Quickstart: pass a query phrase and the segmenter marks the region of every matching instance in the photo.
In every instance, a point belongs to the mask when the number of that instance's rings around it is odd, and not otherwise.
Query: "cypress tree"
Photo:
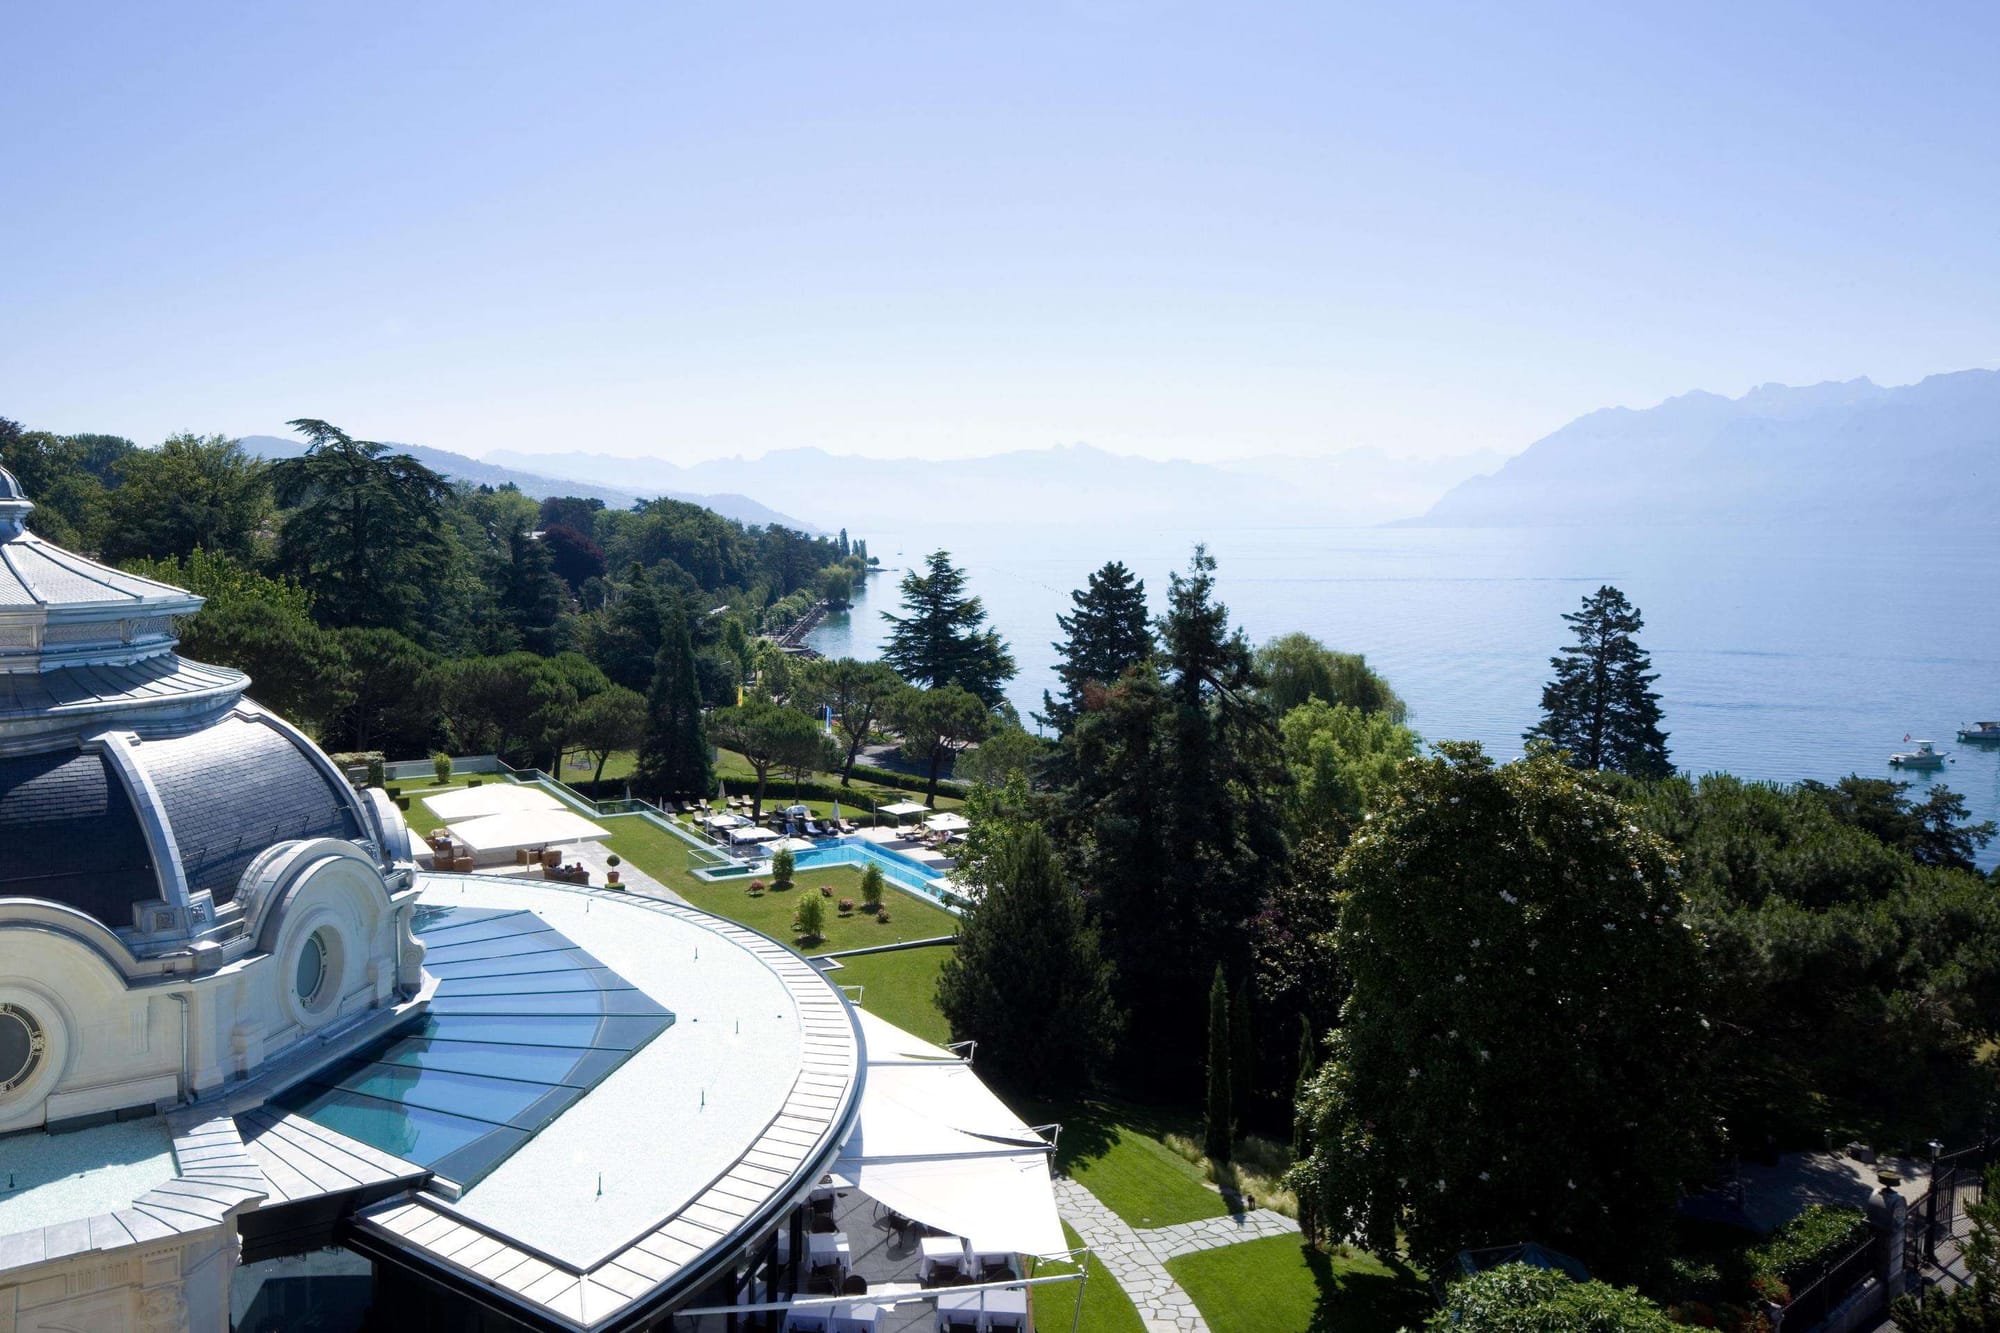
[[[633,784],[645,795],[656,798],[703,796],[712,788],[710,749],[704,730],[696,662],[684,613],[669,604],[662,615],[662,641],[647,702],[647,717]]]
[[[1256,1092],[1256,1061],[1252,1006],[1253,1000],[1250,982],[1247,976],[1238,986],[1233,998],[1230,1017],[1231,1037],[1231,1085],[1234,1122],[1240,1131],[1248,1122],[1252,1100]]]
[[[1232,1102],[1231,1079],[1230,998],[1223,970],[1218,964],[1210,990],[1207,1089],[1204,1123],[1204,1154],[1217,1164],[1229,1161],[1232,1144]]]
[[[1672,774],[1666,735],[1660,728],[1661,711],[1649,654],[1639,647],[1635,636],[1644,624],[1640,615],[1617,588],[1606,585],[1584,599],[1579,611],[1562,616],[1575,630],[1576,641],[1550,660],[1556,675],[1543,689],[1543,720],[1523,734],[1526,741],[1545,741],[1568,753],[1570,762],[1578,768],[1614,770],[1638,777],[1655,778]]]
[[[1294,1091],[1292,1146],[1295,1160],[1304,1160],[1311,1152],[1310,1118],[1301,1109],[1317,1067],[1317,1045],[1313,1038],[1310,1018],[1300,1015],[1300,1041],[1297,1059],[1298,1071]]]

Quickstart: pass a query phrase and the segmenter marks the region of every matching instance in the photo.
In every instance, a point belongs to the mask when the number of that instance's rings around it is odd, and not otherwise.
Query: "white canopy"
[[[934,831],[945,832],[954,832],[968,830],[971,822],[964,816],[955,812],[942,812],[924,821],[926,827]]]
[[[878,807],[878,813],[896,817],[923,813],[929,808],[920,803],[905,801]]]
[[[792,837],[787,837],[780,840],[773,845],[773,850],[780,849],[794,851],[811,850],[817,847],[815,843],[807,839]]]
[[[559,808],[550,810],[522,810],[484,816],[449,825],[451,832],[468,846],[474,854],[497,852],[590,840],[605,840],[610,836],[605,829],[568,810]]]
[[[441,820],[450,821],[527,810],[559,810],[565,808],[556,798],[536,787],[503,782],[497,782],[475,787],[460,788],[421,798],[426,807]]]
[[[780,838],[780,834],[774,830],[759,827],[729,829],[729,836],[732,842],[762,842]]]
[[[858,1009],[867,1063],[859,1119],[835,1166],[863,1192],[909,1218],[974,1240],[982,1249],[1041,1255],[1061,1253],[1068,1248],[1055,1208],[1049,1166],[1049,1146],[992,1094],[967,1064],[949,1052]]]
[[[718,812],[705,817],[699,822],[712,829],[728,828],[749,822],[744,817],[726,812]]]

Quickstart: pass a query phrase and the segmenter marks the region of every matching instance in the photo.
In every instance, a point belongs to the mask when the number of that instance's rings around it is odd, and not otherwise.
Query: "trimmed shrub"
[[[1865,1216],[1860,1209],[1813,1204],[1772,1233],[1768,1239],[1747,1254],[1753,1282],[1759,1279],[1772,1279],[1794,1290],[1810,1283],[1829,1265],[1859,1244],[1868,1234]]]
[[[367,786],[381,788],[386,785],[384,760],[378,756],[367,760]]]
[[[780,848],[773,854],[771,866],[775,889],[787,889],[791,887],[795,870],[795,860],[793,852],[787,848]]]
[[[453,762],[451,756],[441,751],[433,753],[431,757],[437,785],[442,785],[449,782],[453,774]]]
[[[483,785],[484,779],[477,777],[469,778],[466,784],[467,788],[476,788]]]
[[[839,914],[844,917],[851,915],[854,909],[854,901],[850,898],[840,898],[837,905]]]
[[[826,884],[819,885],[819,891],[822,897],[829,898],[833,897],[833,890],[831,886]]]
[[[883,873],[879,865],[871,861],[863,872],[861,887],[862,901],[869,911],[874,912],[881,909],[885,885]]]
[[[811,942],[823,938],[825,922],[825,909],[823,900],[814,895],[804,895],[798,901],[794,921],[795,931],[801,939]]]
[[[399,810],[406,812],[411,809],[411,798],[407,796],[399,796],[394,797],[395,803]]]
[[[877,911],[875,918],[879,924],[889,924],[891,921],[891,913],[885,908]]]
[[[762,896],[766,889],[765,882],[759,879],[752,879],[747,887],[748,896],[755,897]]]

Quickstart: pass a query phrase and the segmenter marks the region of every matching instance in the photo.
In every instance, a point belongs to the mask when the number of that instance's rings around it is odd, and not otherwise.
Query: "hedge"
[[[1866,1217],[1859,1209],[1813,1204],[1772,1233],[1764,1243],[1753,1248],[1747,1256],[1753,1276],[1774,1276],[1795,1291],[1818,1277],[1825,1268],[1859,1244],[1867,1235]]]

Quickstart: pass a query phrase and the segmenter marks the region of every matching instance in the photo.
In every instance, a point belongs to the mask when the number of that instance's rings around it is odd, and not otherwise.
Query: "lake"
[[[1167,529],[934,523],[868,536],[870,551],[895,570],[876,576],[851,612],[831,616],[808,641],[828,655],[876,656],[887,627],[880,612],[899,609],[899,571],[939,546],[952,552],[1022,669],[1008,692],[1026,721],[1053,683],[1055,617],[1090,571],[1115,557],[1139,573],[1157,610],[1171,570],[1183,568],[1198,535],[1216,556],[1218,594],[1254,642],[1300,629],[1339,649],[1363,652],[1410,704],[1412,725],[1427,739],[1477,739],[1502,758],[1521,753],[1521,732],[1535,720],[1550,657],[1568,638],[1561,616],[1602,583],[1618,585],[1643,613],[1676,766],[1781,781],[1860,774],[1945,783],[1965,795],[1977,819],[2000,819],[2000,751],[1957,743],[1959,724],[2000,715],[2000,547],[1990,535],[1721,529],[1463,529],[1218,526],[1202,534]],[[1951,759],[1940,775],[1898,774],[1885,761],[1907,736],[1935,740]],[[2000,855],[1996,844],[1981,859],[1990,867]]]

